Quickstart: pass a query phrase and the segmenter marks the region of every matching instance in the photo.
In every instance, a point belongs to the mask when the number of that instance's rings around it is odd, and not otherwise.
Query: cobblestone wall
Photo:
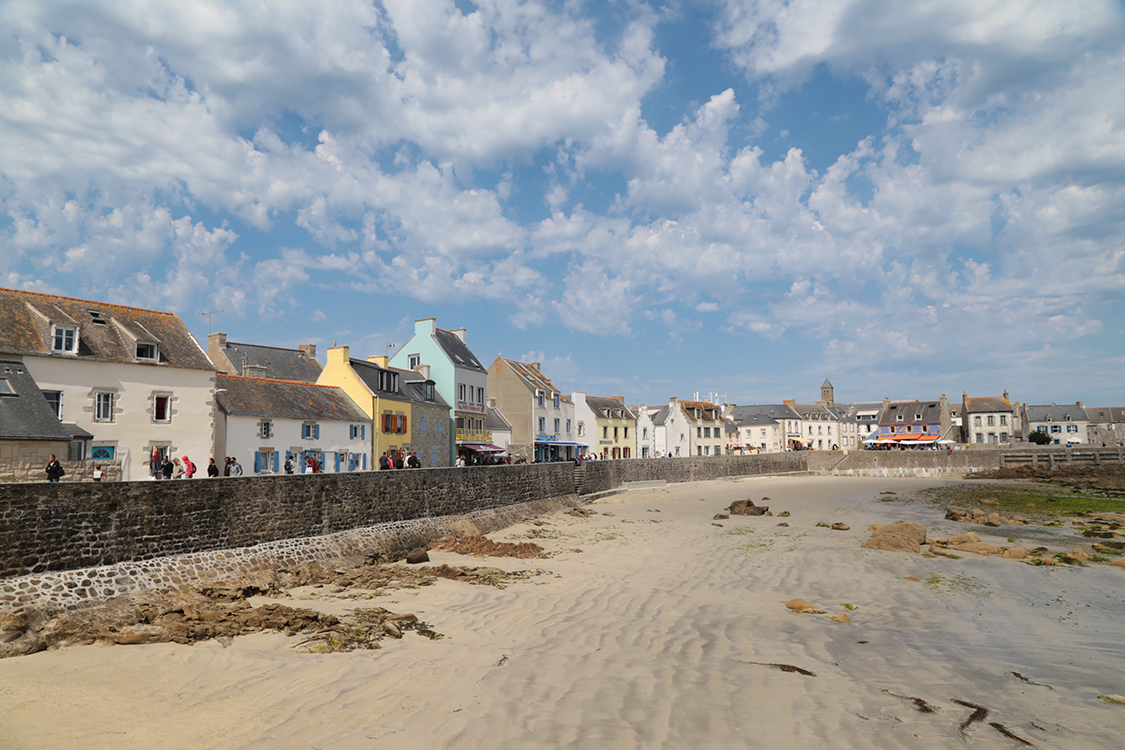
[[[92,481],[92,474],[95,463],[99,464],[105,473],[105,481],[119,481],[121,476],[120,460],[104,461],[66,461],[68,446],[66,441],[0,441],[0,483],[23,482],[45,482],[46,476],[44,470],[50,454],[57,455],[66,473],[61,481],[67,483]]]
[[[973,451],[940,451],[918,450],[884,451],[853,451],[845,453],[834,451],[808,451],[809,470],[845,476],[945,476],[1000,468],[1001,450],[994,449]]]

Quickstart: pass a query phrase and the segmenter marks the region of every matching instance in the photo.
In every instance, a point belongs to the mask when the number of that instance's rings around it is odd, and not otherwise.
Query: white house
[[[18,290],[0,289],[0,356],[22,361],[62,423],[72,423],[91,435],[89,458],[120,461],[124,481],[149,478],[149,459],[154,450],[162,455],[187,456],[202,467],[214,449],[214,365],[177,315],[171,313]]]
[[[653,420],[653,416],[660,408],[643,405],[634,405],[629,408],[637,417],[636,433],[637,439],[637,458],[651,458],[656,456],[656,447],[655,426]]]
[[[341,388],[303,382],[225,375],[217,377],[217,400],[219,405],[216,426],[220,456],[234,456],[247,474],[283,473],[285,460],[291,460],[294,473],[300,473],[311,457],[324,472],[336,472],[372,469],[371,444],[372,421]]]
[[[681,407],[677,398],[672,397],[667,405],[658,407],[652,417],[655,435],[655,448],[657,457],[685,457],[691,455],[691,434],[694,427]]]

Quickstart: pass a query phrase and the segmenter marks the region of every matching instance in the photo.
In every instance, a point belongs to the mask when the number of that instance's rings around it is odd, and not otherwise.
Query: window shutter
[[[279,471],[279,457],[280,455],[278,451],[273,451],[273,471],[277,474]]]
[[[365,452],[363,455],[363,468],[366,469],[367,467],[367,455]]]
[[[255,455],[254,468],[255,473],[259,473],[261,470],[261,464],[262,452],[256,450]]]
[[[365,439],[365,425],[360,425],[360,437],[361,439]]]
[[[319,424],[315,424],[317,425],[314,425],[314,438],[319,440],[320,436],[320,428]]]

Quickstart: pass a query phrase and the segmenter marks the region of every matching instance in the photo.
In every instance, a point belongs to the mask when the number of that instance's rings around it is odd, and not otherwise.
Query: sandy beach
[[[83,646],[0,660],[0,749],[130,748],[795,748],[1108,748],[1125,746],[1125,707],[1097,700],[1101,694],[1125,694],[1125,570],[1105,566],[1038,568],[1012,560],[966,555],[959,560],[863,549],[868,525],[905,520],[924,522],[932,535],[963,530],[932,508],[882,499],[936,484],[935,480],[802,477],[744,479],[634,491],[604,498],[588,506],[595,516],[552,515],[489,535],[500,541],[535,541],[554,555],[548,559],[476,558],[431,551],[431,563],[544,571],[501,589],[449,581],[361,601],[325,587],[300,589],[283,602],[334,613],[375,605],[416,615],[445,637],[434,641],[408,633],[376,650],[326,654],[295,653],[297,637],[266,633],[193,645]],[[733,501],[747,497],[793,516],[712,518]],[[794,614],[784,604],[799,596],[826,610],[826,614]],[[815,526],[821,522],[847,522],[847,532]],[[828,619],[844,612],[850,623]]]

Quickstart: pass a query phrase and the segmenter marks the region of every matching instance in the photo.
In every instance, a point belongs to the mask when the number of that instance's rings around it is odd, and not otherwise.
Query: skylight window
[[[100,311],[94,310],[88,310],[91,319],[94,324],[105,325],[107,324],[107,322]]]

